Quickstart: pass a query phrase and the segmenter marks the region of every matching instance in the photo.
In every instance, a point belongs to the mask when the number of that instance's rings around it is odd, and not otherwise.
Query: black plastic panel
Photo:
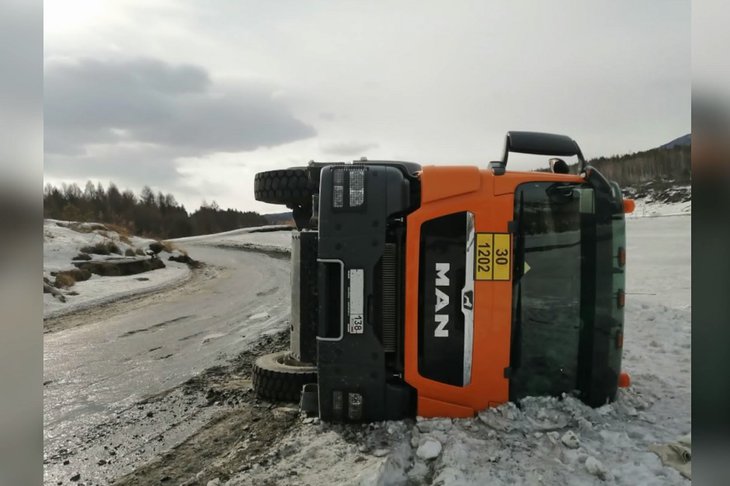
[[[397,217],[415,209],[411,202],[412,181],[401,169],[384,165],[355,164],[350,166],[322,167],[320,181],[318,258],[331,263],[320,264],[319,304],[320,333],[317,344],[320,417],[326,420],[347,421],[367,421],[405,418],[415,412],[415,393],[398,375],[398,366],[393,364],[393,340],[401,334],[398,302],[399,298],[393,295],[383,296],[383,292],[399,291],[392,278],[398,278],[401,247],[388,247],[393,227],[398,225]],[[360,204],[360,192],[354,201],[350,194],[352,180],[348,172],[363,172],[364,180],[356,188],[364,187],[364,199]],[[354,314],[363,325],[353,325]],[[343,301],[341,307],[337,302],[341,297]],[[384,330],[384,316],[387,324]]]
[[[422,376],[438,381],[458,386],[463,386],[464,336],[464,317],[461,311],[461,292],[465,283],[466,239],[467,216],[465,211],[440,217],[426,222],[421,226],[420,245],[419,296],[419,372]]]

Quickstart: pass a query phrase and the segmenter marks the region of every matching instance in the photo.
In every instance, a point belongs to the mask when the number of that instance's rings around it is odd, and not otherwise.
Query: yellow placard
[[[476,238],[475,265],[475,280],[486,280],[507,281],[511,280],[511,235],[508,233],[477,233]]]

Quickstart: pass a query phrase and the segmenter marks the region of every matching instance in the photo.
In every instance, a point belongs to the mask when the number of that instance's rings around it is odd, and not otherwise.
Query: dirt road
[[[193,257],[206,263],[189,284],[178,288],[48,322],[51,329],[44,337],[44,398],[45,484],[68,484],[78,473],[83,484],[104,484],[183,440],[215,413],[213,408],[203,407],[199,395],[190,395],[168,404],[166,409],[153,411],[139,401],[167,392],[207,369],[226,363],[264,335],[287,327],[289,308],[289,260],[260,253],[187,244],[186,248]]]

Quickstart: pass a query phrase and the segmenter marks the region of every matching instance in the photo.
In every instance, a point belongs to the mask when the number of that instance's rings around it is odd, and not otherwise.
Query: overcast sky
[[[401,1],[151,1],[45,0],[45,181],[53,183],[99,181],[138,191],[145,184],[174,195],[191,211],[204,200],[226,207],[271,212],[283,209],[253,201],[253,175],[258,171],[304,164],[310,160],[337,161],[361,158],[409,160],[427,164],[484,164],[500,157],[506,130],[534,130],[568,134],[577,140],[587,157],[620,154],[654,147],[690,131],[690,1],[471,1],[449,2]],[[530,169],[535,162],[509,158],[513,168]]]

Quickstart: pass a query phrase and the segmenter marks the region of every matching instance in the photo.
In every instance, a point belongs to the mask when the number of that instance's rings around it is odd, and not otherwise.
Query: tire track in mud
[[[131,336],[140,333],[148,332],[157,330],[171,324],[193,317],[192,315],[186,315],[175,318],[166,320],[157,324],[141,329],[128,331],[123,334],[118,337],[123,338]]]
[[[241,353],[227,365],[214,367],[189,380],[179,387],[143,401],[145,407],[158,409],[165,408],[184,397],[196,396],[198,402],[204,400],[203,408],[216,409],[212,417],[184,440],[159,455],[151,461],[115,480],[114,485],[177,484],[181,485],[206,484],[213,479],[228,480],[252,461],[264,456],[278,440],[290,431],[297,423],[298,414],[295,409],[281,406],[287,404],[279,404],[258,400],[251,389],[251,369],[253,361],[260,355],[287,349],[289,333],[285,331],[272,336],[265,336],[249,349]],[[288,412],[273,413],[272,409],[282,409]]]

